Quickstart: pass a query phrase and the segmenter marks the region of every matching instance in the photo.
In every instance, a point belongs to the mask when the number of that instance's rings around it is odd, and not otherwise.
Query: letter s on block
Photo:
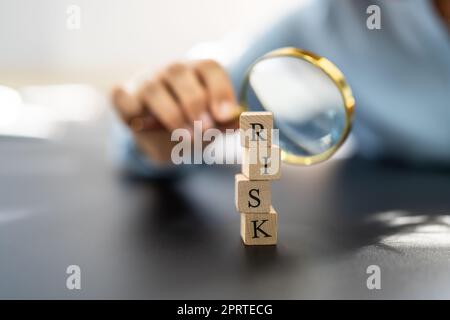
[[[259,196],[259,189],[250,189],[249,192],[249,197],[257,202],[255,203],[257,204],[252,204],[250,200],[248,202],[248,207],[251,208],[256,208],[260,206],[260,201],[261,203]]]

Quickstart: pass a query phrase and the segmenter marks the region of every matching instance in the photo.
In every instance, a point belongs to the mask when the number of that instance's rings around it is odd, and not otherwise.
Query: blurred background
[[[146,1],[142,0],[125,1],[121,0],[72,1],[46,0],[38,1],[16,0],[2,0],[0,6],[0,84],[18,86],[36,84],[77,82],[90,83],[106,88],[115,82],[129,78],[133,73],[145,67],[151,69],[173,60],[180,58],[194,45],[200,42],[217,41],[228,34],[237,33],[241,30],[249,31],[257,29],[290,7],[297,6],[302,0],[245,0],[189,0]],[[70,11],[73,5],[80,7],[80,29],[74,29],[67,25],[74,11]]]

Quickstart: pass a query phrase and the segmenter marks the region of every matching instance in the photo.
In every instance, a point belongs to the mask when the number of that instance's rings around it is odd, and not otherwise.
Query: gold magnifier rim
[[[344,143],[350,132],[352,123],[355,104],[355,100],[352,93],[351,89],[347,83],[343,74],[332,62],[327,59],[309,51],[292,47],[284,47],[269,52],[259,58],[248,68],[241,88],[240,97],[240,105],[245,110],[249,110],[247,102],[247,91],[249,84],[249,80],[250,74],[255,65],[264,60],[285,56],[300,59],[309,62],[323,71],[336,85],[343,99],[345,112],[345,125],[343,133],[338,142],[329,149],[319,154],[310,156],[300,156],[281,149],[281,160],[287,163],[301,165],[310,165],[322,162],[330,158],[340,147]]]

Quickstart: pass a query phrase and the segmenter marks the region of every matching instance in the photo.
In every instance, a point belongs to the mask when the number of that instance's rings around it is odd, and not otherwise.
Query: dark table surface
[[[104,119],[96,123],[71,126],[62,141],[49,141],[0,137],[0,298],[208,298],[269,298],[450,298],[450,171],[443,169],[414,169],[392,164],[379,164],[356,158],[331,161],[319,166],[304,168],[284,165],[281,180],[273,184],[273,203],[279,214],[279,244],[275,247],[245,247],[241,242],[239,231],[239,217],[234,207],[234,175],[240,167],[208,168],[177,181],[150,181],[127,176],[111,163],[107,123]],[[81,266],[81,290],[67,290],[66,285],[66,267],[73,264]],[[366,285],[368,265],[379,265],[381,272],[381,290],[369,290]]]

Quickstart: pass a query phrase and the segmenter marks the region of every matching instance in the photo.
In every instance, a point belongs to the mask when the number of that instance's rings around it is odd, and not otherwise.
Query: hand
[[[194,120],[201,120],[203,130],[214,127],[235,127],[241,110],[236,101],[231,82],[228,77],[226,72],[217,62],[210,60],[201,60],[196,62],[175,63],[168,66],[151,78],[136,85],[136,89],[132,91],[123,86],[118,86],[112,90],[112,99],[118,113],[122,119],[130,128],[140,149],[154,161],[160,163],[169,161],[172,147],[176,142],[170,141],[172,131],[179,128],[186,128],[192,132]]]

